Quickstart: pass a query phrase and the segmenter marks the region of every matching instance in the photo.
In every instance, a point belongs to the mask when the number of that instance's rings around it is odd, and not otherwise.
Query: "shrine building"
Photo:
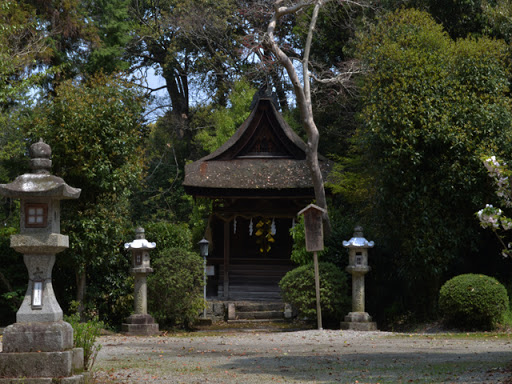
[[[230,139],[214,152],[186,166],[184,183],[185,191],[191,196],[212,199],[213,205],[206,232],[206,238],[210,243],[208,260],[208,297],[224,300],[280,300],[279,280],[294,266],[290,259],[293,241],[290,232],[296,221],[298,212],[312,202],[314,194],[310,173],[306,160],[306,144],[289,126],[277,110],[275,100],[272,96],[256,94],[251,114]],[[333,163],[319,155],[320,166],[325,180]]]

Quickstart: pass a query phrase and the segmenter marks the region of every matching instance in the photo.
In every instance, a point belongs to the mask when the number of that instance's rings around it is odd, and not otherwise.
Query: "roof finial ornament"
[[[145,239],[145,232],[144,228],[140,227],[137,227],[135,231],[136,237],[136,239]]]
[[[269,75],[267,75],[264,87],[264,91],[265,97],[269,97],[268,98],[272,97],[273,94],[272,89],[271,80]]]
[[[29,149],[30,161],[30,167],[34,174],[50,174],[50,171],[52,163],[50,159],[52,151],[50,146],[44,142],[42,138],[40,138],[39,142],[32,144]]]
[[[261,99],[270,99],[276,109],[276,110],[280,110],[278,98],[276,93],[272,91],[273,87],[271,86],[268,77],[265,82],[254,95],[250,108],[252,111]]]

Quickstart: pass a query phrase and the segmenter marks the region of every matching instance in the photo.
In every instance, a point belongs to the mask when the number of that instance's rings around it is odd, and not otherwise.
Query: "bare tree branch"
[[[321,70],[321,66],[314,65],[310,60],[312,44],[320,9],[326,4],[334,0],[275,0],[273,4],[273,12],[262,41],[263,46],[272,52],[277,62],[285,69],[292,84],[296,99],[297,106],[300,111],[302,125],[307,134],[307,161],[311,173],[315,194],[316,202],[320,207],[327,209],[323,179],[318,160],[319,132],[314,120],[312,104],[312,91],[311,86],[325,85],[333,88],[332,92],[336,94],[343,92],[350,93],[355,89],[353,77],[363,71],[356,61],[349,61],[338,69]],[[288,15],[294,14],[311,7],[313,7],[301,58],[295,56],[293,50],[288,50],[280,45],[276,36],[276,30],[282,18]],[[366,6],[366,0],[337,0],[337,4]],[[330,222],[326,213],[325,217],[326,231],[330,231]],[[301,64],[301,75],[297,72],[297,68],[293,63],[298,60]]]
[[[274,54],[283,67],[285,68],[293,85],[297,103],[301,116],[302,124],[307,134],[308,139],[307,146],[307,161],[311,174],[317,204],[326,210],[324,219],[326,232],[330,233],[330,221],[327,213],[327,203],[326,199],[323,179],[319,164],[318,157],[319,132],[314,121],[311,99],[311,92],[309,76],[309,57],[313,35],[318,15],[319,8],[323,5],[324,1],[320,0],[304,2],[301,2],[289,7],[280,7],[284,0],[277,0],[275,3],[275,11],[268,25],[267,32],[264,42]],[[283,50],[279,46],[274,35],[279,19],[284,15],[296,12],[306,7],[314,5],[313,15],[310,22],[304,52],[302,67],[304,84],[302,84],[299,76],[294,66],[292,61]]]

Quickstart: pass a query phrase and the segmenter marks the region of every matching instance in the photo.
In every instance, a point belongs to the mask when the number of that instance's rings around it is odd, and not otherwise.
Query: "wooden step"
[[[258,320],[271,322],[275,320],[284,320],[285,316],[285,305],[280,299],[267,302],[261,302],[247,301],[230,303],[228,313],[229,320],[248,321]]]
[[[280,302],[276,303],[246,303],[242,302],[240,303],[235,303],[235,308],[237,312],[244,312],[267,311],[277,311],[284,312],[284,303]]]
[[[230,291],[229,296],[230,300],[252,300],[271,301],[275,301],[281,299],[281,296],[279,292],[236,292]]]
[[[261,323],[272,323],[283,322],[286,320],[284,319],[274,319],[270,320],[264,319],[245,319],[241,320],[229,320],[226,322],[235,324],[252,323],[256,323],[254,324]]]

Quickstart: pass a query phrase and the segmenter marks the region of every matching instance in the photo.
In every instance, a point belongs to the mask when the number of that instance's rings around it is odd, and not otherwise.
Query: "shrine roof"
[[[277,110],[270,97],[260,97],[249,116],[230,139],[214,152],[190,164],[185,166],[185,179],[183,184],[187,193],[194,195],[232,195],[239,191],[243,191],[242,195],[272,195],[273,191],[278,191],[282,194],[295,195],[308,195],[313,196],[313,187],[309,168],[306,162],[306,145],[302,140],[289,126]],[[324,157],[319,155],[320,167],[325,180],[330,171],[333,163]]]

